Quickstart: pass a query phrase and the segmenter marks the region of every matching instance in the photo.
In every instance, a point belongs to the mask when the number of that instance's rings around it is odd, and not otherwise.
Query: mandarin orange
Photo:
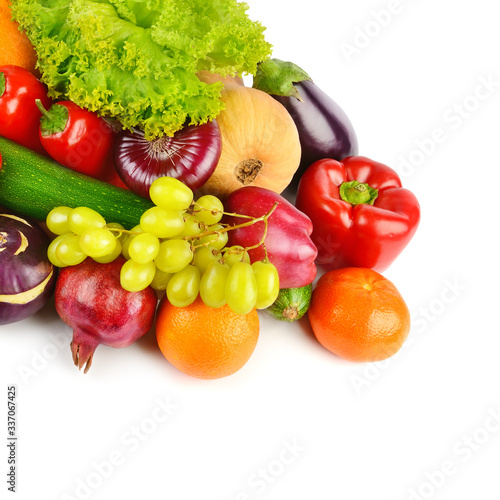
[[[244,366],[251,356],[256,346],[259,335],[259,319],[256,309],[245,315],[236,314],[226,305],[218,309],[210,308],[198,297],[193,303],[185,307],[175,307],[164,298],[159,305],[156,324],[156,334],[159,347],[166,359],[181,371],[191,376],[203,379],[215,379],[225,377],[234,373]]]
[[[38,76],[37,70],[35,68],[37,57],[34,49],[29,39],[24,33],[20,31],[18,24],[12,20],[9,4],[10,0],[0,0],[0,40],[2,41],[0,45],[0,66],[7,65],[16,65],[24,68]]]
[[[410,327],[410,314],[407,306],[401,295],[393,283],[380,274],[370,269],[362,268],[344,268],[328,272],[319,279],[313,292],[308,315],[312,329],[318,341],[327,349],[340,357],[351,361],[364,362],[380,361],[394,355],[402,346],[409,333]]]

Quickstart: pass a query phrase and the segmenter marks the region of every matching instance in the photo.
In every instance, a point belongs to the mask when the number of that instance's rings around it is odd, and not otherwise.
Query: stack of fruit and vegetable
[[[233,374],[249,360],[259,337],[259,317],[269,314],[279,322],[309,321],[318,342],[338,356],[354,361],[377,361],[395,354],[406,339],[410,326],[409,310],[395,286],[382,274],[408,244],[417,229],[420,215],[418,201],[389,166],[358,155],[358,143],[352,124],[341,108],[298,65],[272,58],[272,47],[264,38],[265,27],[249,18],[246,4],[232,0],[166,0],[155,2],[135,0],[12,0],[2,5],[1,36],[19,36],[24,42],[0,53],[0,326],[30,317],[43,307],[54,307],[61,319],[73,328],[73,339],[68,342],[75,365],[88,371],[98,344],[125,348],[154,328],[161,353],[178,369],[197,378],[217,378]],[[245,86],[244,76],[251,78],[252,87]]]

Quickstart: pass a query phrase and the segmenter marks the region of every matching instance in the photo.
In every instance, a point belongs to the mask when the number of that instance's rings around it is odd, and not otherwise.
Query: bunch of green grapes
[[[164,290],[169,301],[177,307],[184,307],[192,303],[199,294],[206,305],[217,308],[227,304],[234,311],[240,314],[246,314],[254,308],[266,308],[274,302],[279,292],[279,278],[275,266],[267,260],[251,263],[246,249],[239,247],[226,247],[230,228],[220,223],[224,213],[223,203],[213,195],[206,195],[193,202],[193,191],[179,180],[169,177],[155,179],[150,189],[150,196],[155,206],[142,213],[139,225],[129,230],[116,223],[109,223],[95,210],[85,207],[70,208],[62,206],[54,208],[48,215],[46,221],[48,229],[58,236],[49,244],[48,257],[53,264],[59,267],[77,265],[89,256],[99,263],[110,263],[121,254],[127,259],[122,267],[120,277],[121,286],[130,292],[139,291],[149,286],[160,291]]]

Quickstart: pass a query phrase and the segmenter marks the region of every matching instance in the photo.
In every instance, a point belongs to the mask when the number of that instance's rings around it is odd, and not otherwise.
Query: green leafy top
[[[116,119],[126,128],[142,128],[149,139],[165,134],[172,135],[186,124],[203,124],[215,118],[224,106],[220,98],[222,83],[204,84],[197,78],[196,73],[204,69],[224,76],[247,73],[255,74],[257,64],[270,56],[272,46],[266,42],[263,35],[265,28],[258,22],[251,21],[246,14],[248,5],[234,0],[10,0],[13,15],[32,42],[38,55],[38,65],[51,97],[57,99],[68,99],[103,116]]]

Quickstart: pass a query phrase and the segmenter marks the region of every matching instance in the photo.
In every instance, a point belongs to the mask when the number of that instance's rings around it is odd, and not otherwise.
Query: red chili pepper
[[[47,88],[34,75],[24,68],[12,65],[0,66],[0,135],[30,149],[46,155],[45,151],[39,139],[39,122],[41,115],[34,100],[39,99],[47,108],[52,104],[47,95]]]
[[[400,178],[394,170],[385,165],[360,156],[351,156],[339,162],[331,159],[323,159],[312,164],[302,176],[298,189],[296,203],[297,208],[310,217],[314,227],[311,237],[318,249],[317,263],[329,270],[345,267],[365,267],[381,272],[388,268],[409,242],[417,229],[420,219],[420,206],[412,192],[403,188]]]
[[[47,110],[41,104],[37,102],[43,115],[40,121],[39,136],[42,144],[52,159],[64,166],[92,177],[104,180],[109,175],[109,171],[113,166],[112,154],[115,132],[105,120],[93,112],[82,108],[71,101],[60,101]]]

